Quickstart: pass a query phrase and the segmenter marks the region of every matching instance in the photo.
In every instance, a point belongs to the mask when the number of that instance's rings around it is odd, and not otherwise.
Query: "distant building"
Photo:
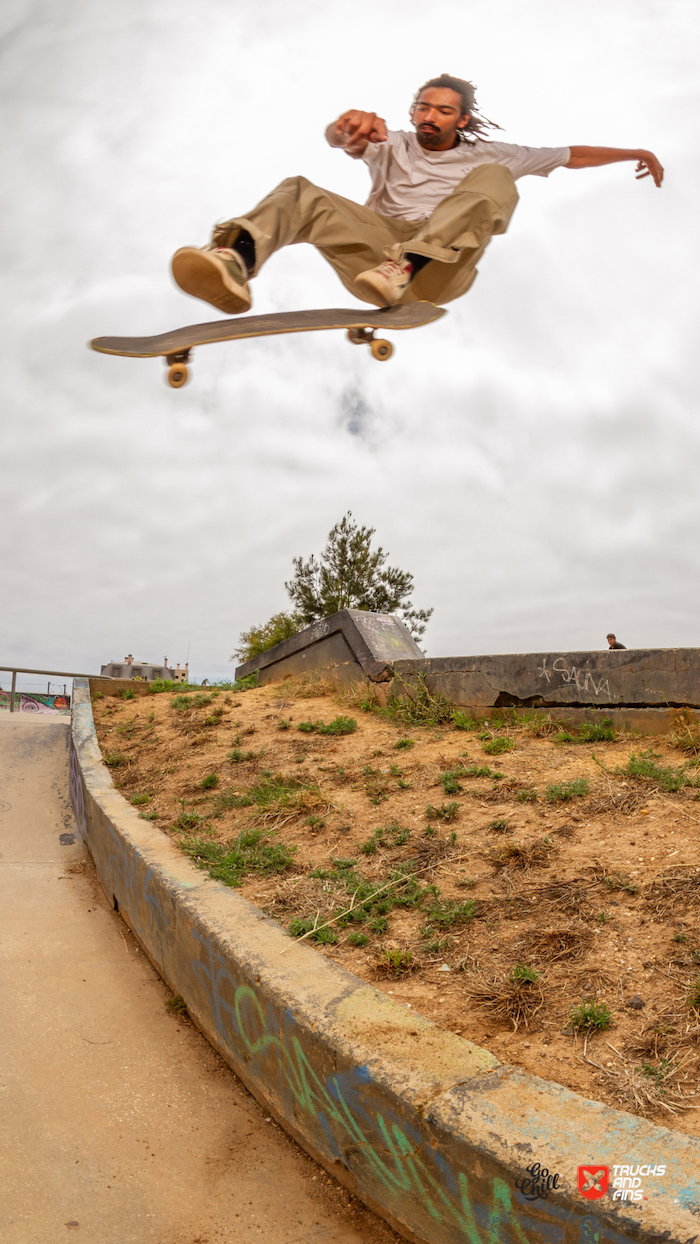
[[[122,663],[111,662],[101,666],[101,674],[113,678],[138,678],[149,682],[159,679],[187,683],[189,674],[188,665],[181,668],[179,662],[174,670],[168,666],[168,658],[165,657],[162,665],[155,665],[145,661],[135,662],[133,656],[129,654]]]

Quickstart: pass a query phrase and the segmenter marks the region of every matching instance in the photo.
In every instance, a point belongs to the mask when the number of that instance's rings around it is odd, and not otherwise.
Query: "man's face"
[[[452,148],[457,142],[457,130],[467,124],[470,114],[462,112],[462,103],[459,94],[451,89],[441,88],[425,88],[420,94],[411,111],[411,120],[415,127],[420,145],[431,150],[446,150]]]
[[[613,634],[609,634],[607,638],[610,648],[613,648],[616,642],[616,636]]]

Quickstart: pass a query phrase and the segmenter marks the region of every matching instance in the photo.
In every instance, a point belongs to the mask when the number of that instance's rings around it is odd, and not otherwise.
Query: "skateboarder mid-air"
[[[664,170],[655,155],[648,150],[579,146],[536,148],[492,141],[485,135],[496,126],[479,113],[471,83],[444,74],[425,83],[413,101],[409,115],[415,131],[390,131],[376,113],[350,109],[325,130],[328,143],[367,163],[372,179],[371,194],[364,206],[317,187],[301,176],[288,178],[250,211],[216,226],[210,244],[204,248],[182,247],[172,260],[174,279],[182,289],[230,315],[248,311],[252,303],[249,281],[276,250],[303,241],[314,245],[333,268],[346,288],[362,301],[381,307],[423,300],[442,305],[466,293],[476,277],[477,264],[493,235],[505,232],[518,199],[515,181],[526,174],[547,176],[557,167],[577,169],[635,160],[637,179],[650,176],[660,188]]]

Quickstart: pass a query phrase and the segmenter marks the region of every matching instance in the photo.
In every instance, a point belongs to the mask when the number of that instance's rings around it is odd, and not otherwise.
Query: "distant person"
[[[518,198],[515,182],[525,175],[546,177],[557,167],[581,170],[627,161],[636,162],[636,178],[649,178],[660,188],[665,170],[650,150],[573,145],[539,148],[492,141],[487,132],[496,127],[478,111],[473,84],[444,73],[424,83],[409,107],[412,130],[390,130],[376,112],[350,108],[326,128],[326,142],[368,165],[373,187],[365,207],[314,185],[303,176],[289,177],[250,211],[216,225],[208,247],[180,247],[171,261],[174,278],[181,289],[232,316],[249,311],[253,299],[249,284],[272,254],[288,244],[311,243],[335,270],[346,289],[366,303],[382,307],[424,299],[442,305],[464,294],[475,280],[477,264],[493,235],[505,233]],[[272,128],[262,129],[260,115],[239,117],[237,165],[242,168],[245,143],[308,148],[308,141],[300,136],[298,109],[287,99]],[[230,132],[221,153],[230,161]]]
[[[619,650],[626,649],[625,645],[617,641],[616,637],[613,633],[607,635],[608,646],[610,650]]]

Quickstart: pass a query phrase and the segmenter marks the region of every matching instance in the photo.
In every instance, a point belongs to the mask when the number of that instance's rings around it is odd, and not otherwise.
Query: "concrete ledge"
[[[195,869],[159,830],[144,822],[116,790],[100,758],[86,678],[74,683],[71,750],[71,791],[78,824],[92,854],[104,891],[120,910],[161,975],[185,999],[194,1020],[244,1083],[307,1152],[408,1239],[433,1244],[617,1244],[627,1241],[689,1244],[700,1237],[700,1142],[578,1096],[564,1088],[498,1063],[494,1056],[408,1010],[308,947],[291,941],[282,929],[236,893]],[[644,1202],[612,1202],[612,1189],[602,1200],[588,1201],[577,1190],[577,1165],[665,1164],[666,1176],[645,1181]],[[527,1200],[516,1183],[533,1161],[559,1175],[559,1188],[546,1199]]]
[[[410,683],[420,674],[432,691],[440,691],[457,704],[483,708],[509,706],[537,707],[660,708],[700,707],[700,649],[652,649],[513,654],[394,661],[395,690],[400,690],[402,681]]]
[[[403,659],[416,660],[424,656],[402,621],[397,617],[358,610],[343,610],[315,623],[237,668],[236,679],[257,672],[261,683],[310,672],[321,672],[339,682],[352,682],[367,678],[373,681],[383,681],[391,676],[389,663]]]

